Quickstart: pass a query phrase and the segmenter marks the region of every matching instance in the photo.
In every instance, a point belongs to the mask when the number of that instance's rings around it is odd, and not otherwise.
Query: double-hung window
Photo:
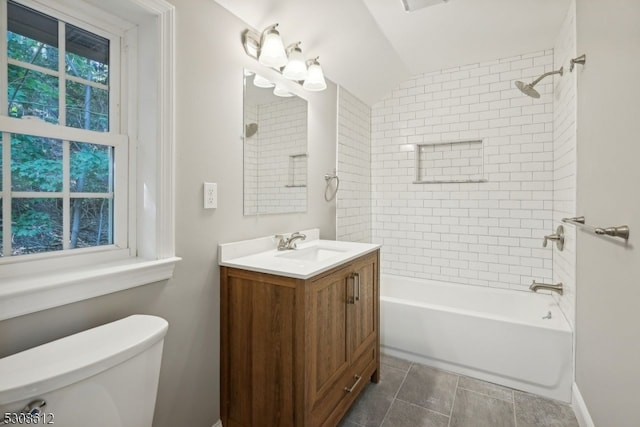
[[[6,84],[1,97],[0,127],[2,146],[1,211],[0,256],[6,258],[36,254],[54,255],[60,252],[112,248],[127,248],[127,172],[128,136],[120,132],[120,80],[119,73],[120,37],[86,26],[82,27],[11,1],[5,3],[7,17],[2,56],[6,62]]]
[[[0,320],[27,313],[169,278],[178,259],[174,257],[173,182],[173,6],[163,0],[120,0],[107,4],[94,0],[59,3],[55,0],[0,0]]]

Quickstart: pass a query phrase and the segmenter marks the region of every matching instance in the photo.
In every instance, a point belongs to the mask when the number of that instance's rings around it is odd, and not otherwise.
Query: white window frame
[[[104,143],[117,145],[115,162],[126,163],[128,156],[128,168],[116,168],[117,172],[129,176],[127,189],[114,189],[115,197],[127,198],[114,206],[128,206],[126,213],[120,213],[126,220],[125,236],[114,236],[115,245],[0,258],[0,320],[70,303],[170,278],[179,258],[175,257],[174,158],[174,7],[163,0],[109,0],[109,11],[120,16],[106,19],[106,12],[96,10],[102,3],[98,0],[56,0],[54,13],[50,13],[53,2],[45,0],[15,0],[20,3],[89,30],[103,28],[107,33],[122,34],[123,44],[120,48],[123,74],[129,77],[121,79],[123,97],[118,120],[124,137],[116,132],[102,133],[0,116],[1,128],[30,135],[51,134],[57,127],[62,140]],[[0,77],[6,82],[6,62],[0,69]],[[0,30],[6,34],[6,20],[2,20]],[[6,16],[6,11],[0,10],[0,16]]]
[[[4,168],[2,202],[3,218],[12,218],[8,201],[12,198],[40,198],[55,197],[64,200],[62,251],[53,251],[19,256],[25,258],[19,260],[9,254],[11,250],[11,239],[3,239],[5,256],[0,259],[0,267],[18,263],[30,262],[30,271],[45,271],[55,268],[94,264],[94,256],[84,260],[81,255],[103,252],[103,257],[123,259],[131,255],[129,242],[135,234],[135,222],[128,231],[128,190],[135,190],[129,186],[128,154],[127,117],[128,103],[121,102],[121,96],[127,96],[120,88],[126,86],[127,74],[120,71],[126,67],[127,59],[121,48],[121,40],[126,44],[133,43],[114,18],[99,27],[86,23],[87,17],[81,15],[80,19],[70,15],[66,8],[54,9],[49,4],[41,5],[32,0],[14,0],[15,2],[39,11],[59,20],[59,48],[63,50],[65,45],[64,22],[74,25],[109,40],[110,57],[109,72],[109,132],[100,132],[66,127],[66,81],[70,80],[84,84],[92,84],[86,80],[70,76],[65,73],[65,55],[59,55],[58,70],[52,70],[8,58],[6,47],[6,36],[5,19],[0,25],[0,81],[7,82],[7,63],[40,72],[57,78],[59,83],[59,124],[53,124],[7,117],[6,106],[0,112],[0,128],[3,132],[3,160],[6,166],[11,160],[10,134],[24,134],[61,140],[63,145],[63,189],[60,193],[40,192],[11,192],[11,168]],[[69,249],[70,222],[68,205],[71,198],[69,187],[69,141],[97,144],[114,148],[114,227],[113,244],[87,248]],[[0,92],[0,106],[8,103],[6,89]],[[8,0],[0,0],[0,10],[6,11]],[[11,224],[3,230],[7,236],[11,236]],[[129,131],[137,125],[129,122]],[[126,59],[121,61],[121,53]]]

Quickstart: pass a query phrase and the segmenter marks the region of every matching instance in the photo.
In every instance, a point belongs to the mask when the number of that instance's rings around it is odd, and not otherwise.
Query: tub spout
[[[563,296],[563,285],[561,281],[557,284],[550,284],[540,283],[533,280],[533,281],[529,288],[531,291],[536,292],[540,289],[550,290],[558,293]]]

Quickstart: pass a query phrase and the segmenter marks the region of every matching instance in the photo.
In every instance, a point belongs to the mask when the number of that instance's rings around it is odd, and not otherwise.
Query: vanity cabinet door
[[[362,354],[376,344],[378,333],[378,317],[379,297],[377,253],[373,253],[358,260],[351,267],[350,292],[349,317],[349,332],[350,336],[349,343],[350,347],[351,363],[355,363]]]
[[[302,359],[302,346],[298,346],[295,337],[301,333],[295,328],[303,322],[297,315],[297,290],[305,283],[292,279],[222,267],[221,312],[222,316],[221,343],[221,417],[225,427],[291,427],[303,425],[295,409],[298,398],[296,391],[296,368]]]
[[[307,297],[308,340],[307,344],[309,359],[307,366],[307,387],[311,413],[311,425],[320,425],[322,421],[335,407],[344,395],[342,381],[349,367],[349,352],[347,322],[348,311],[347,296],[347,286],[351,269],[345,268],[308,282]]]
[[[307,305],[308,310],[309,341],[307,344],[310,356],[308,368],[308,388],[311,404],[310,425],[315,426],[335,425],[368,382],[370,376],[375,372],[374,382],[378,380],[378,296],[378,254],[376,252],[358,259],[344,268],[309,282]]]

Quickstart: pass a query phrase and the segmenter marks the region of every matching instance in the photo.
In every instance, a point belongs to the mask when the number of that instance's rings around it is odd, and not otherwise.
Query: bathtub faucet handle
[[[558,250],[562,251],[564,246],[564,229],[562,225],[559,225],[557,228],[555,233],[549,235],[545,235],[543,239],[543,247],[547,247],[548,240],[551,240],[556,242],[556,247],[557,245]]]

